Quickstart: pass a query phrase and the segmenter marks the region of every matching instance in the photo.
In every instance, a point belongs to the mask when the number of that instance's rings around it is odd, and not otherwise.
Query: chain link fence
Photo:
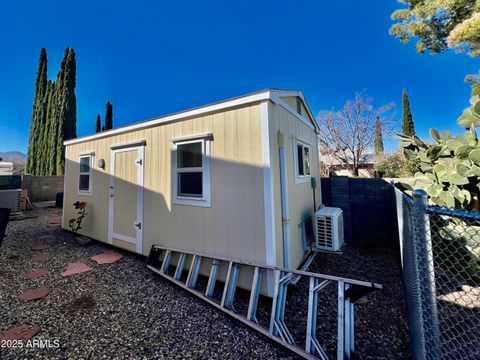
[[[461,210],[455,210],[426,205],[426,194],[422,191],[415,191],[412,198],[396,189],[397,211],[400,237],[402,265],[412,349],[414,359],[480,359],[480,213]]]

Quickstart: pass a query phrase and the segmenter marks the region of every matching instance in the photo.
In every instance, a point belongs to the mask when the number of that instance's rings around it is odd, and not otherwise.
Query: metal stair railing
[[[288,269],[235,259],[227,258],[153,245],[147,261],[147,267],[158,274],[199,297],[208,303],[221,310],[297,354],[307,359],[329,359],[327,352],[318,340],[317,335],[318,294],[329,285],[333,283],[337,284],[337,344],[336,359],[351,359],[355,352],[354,325],[354,306],[357,301],[372,291],[382,289],[382,285],[374,283],[299,270]],[[297,344],[285,321],[286,302],[288,285],[297,283],[300,277],[309,277],[308,306],[306,333],[306,340],[304,346]],[[273,275],[274,286],[269,327],[262,326],[257,319],[257,310],[262,282],[262,275],[266,272]],[[234,299],[241,267],[248,267],[253,269],[253,276],[246,316],[234,310]],[[211,260],[211,266],[205,291],[195,289],[200,271],[201,265],[204,259]],[[219,272],[222,264],[229,264],[220,303],[213,298]],[[182,282],[182,275],[185,271],[189,271],[186,280]],[[171,263],[173,256],[179,256],[175,264]],[[187,256],[192,259],[186,270]],[[172,267],[176,268],[171,276],[169,271]]]

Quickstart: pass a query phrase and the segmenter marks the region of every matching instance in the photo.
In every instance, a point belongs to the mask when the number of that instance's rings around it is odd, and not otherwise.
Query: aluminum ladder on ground
[[[350,359],[354,354],[354,304],[361,298],[372,291],[383,288],[378,284],[298,270],[289,269],[204,254],[197,253],[154,245],[151,250],[147,262],[147,267],[158,274],[199,297],[208,303],[221,310],[299,355],[308,359],[329,359],[327,352],[317,339],[317,320],[318,298],[319,293],[329,285],[337,283],[337,324],[336,359]],[[307,323],[305,332],[306,338],[304,347],[297,345],[285,322],[286,303],[288,286],[297,282],[300,276],[309,278]],[[241,268],[249,268],[253,270],[253,274],[246,316],[234,310],[234,299],[239,275]],[[257,307],[264,274],[273,278],[274,289],[268,327],[260,325],[257,319]],[[199,291],[196,287],[202,262],[210,262],[208,281],[205,291]],[[214,299],[214,292],[220,270],[222,264],[228,265],[221,300]],[[186,278],[182,275],[188,271]]]

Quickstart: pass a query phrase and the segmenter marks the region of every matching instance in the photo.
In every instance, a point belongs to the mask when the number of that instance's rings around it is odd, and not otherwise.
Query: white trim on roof
[[[86,136],[64,141],[64,145],[71,145],[83,142],[120,134],[132,131],[146,128],[165,123],[200,115],[211,112],[242,105],[266,100],[270,100],[275,103],[285,108],[290,112],[290,107],[278,97],[287,96],[298,96],[302,99],[316,129],[318,128],[309,108],[305,101],[302,92],[297,90],[276,90],[268,89],[259,92],[227,100],[180,112],[129,125],[106,131]],[[304,116],[301,120],[306,120]],[[296,115],[301,116],[295,113]]]

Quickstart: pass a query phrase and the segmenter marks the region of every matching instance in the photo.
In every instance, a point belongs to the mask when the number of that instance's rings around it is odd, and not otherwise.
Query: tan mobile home
[[[80,138],[65,141],[66,150],[63,228],[68,229],[68,221],[76,215],[73,205],[77,200],[86,201],[88,214],[79,233],[136,253],[147,255],[154,244],[201,253],[293,268],[298,267],[305,255],[302,239],[302,221],[315,211],[311,177],[318,178],[318,166],[317,125],[301,91],[268,90],[255,93]],[[317,208],[321,202],[319,183],[315,192]]]

